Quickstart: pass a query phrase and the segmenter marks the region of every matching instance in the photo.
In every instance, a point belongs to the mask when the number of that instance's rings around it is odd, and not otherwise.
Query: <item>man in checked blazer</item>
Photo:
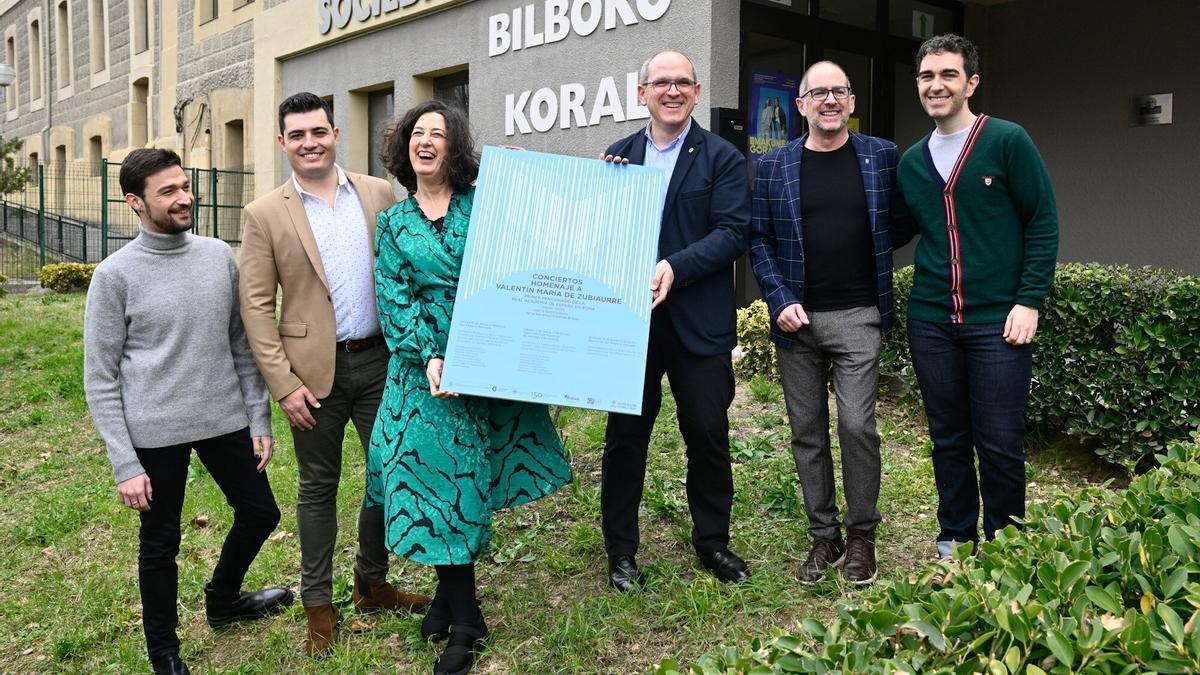
[[[879,358],[883,333],[890,329],[892,314],[892,247],[889,229],[889,208],[898,157],[895,143],[850,131],[847,124],[856,102],[847,76],[838,65],[824,60],[811,66],[800,83],[797,107],[810,126],[807,135],[764,156],[758,164],[753,197],[751,256],[755,275],[771,312],[771,337],[776,347],[792,432],[792,447],[814,544],[798,575],[803,583],[823,580],[826,567],[838,566],[849,581],[864,585],[874,580],[877,570],[873,532],[881,517],[876,507],[880,486],[880,444],[875,421]],[[828,388],[831,371],[836,396],[844,489],[846,497],[845,541],[836,496],[829,431]]]
[[[308,620],[307,652],[314,657],[326,652],[333,643],[340,614],[332,601],[333,558],[337,530],[336,507],[345,425],[352,420],[364,446],[370,437],[386,379],[388,352],[381,335],[374,290],[373,245],[377,214],[396,201],[388,181],[345,171],[334,163],[339,130],[333,125],[330,105],[310,92],[285,98],[279,109],[280,142],[293,174],[278,188],[247,205],[240,259],[241,311],[251,349],[270,390],[291,423],[299,474],[297,521],[301,547],[301,597]],[[428,603],[428,597],[400,592],[387,582],[388,554],[384,544],[384,509],[362,506],[358,521],[359,539],[352,596],[357,611],[370,613],[388,609],[417,609]],[[276,319],[277,289],[283,290],[278,323]]]

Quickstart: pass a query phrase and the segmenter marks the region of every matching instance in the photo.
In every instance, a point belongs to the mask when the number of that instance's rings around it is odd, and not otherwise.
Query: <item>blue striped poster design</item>
[[[656,261],[665,187],[663,170],[490,146],[484,148],[449,337],[442,388],[464,394],[573,406],[636,414],[640,412],[651,305],[649,286]]]

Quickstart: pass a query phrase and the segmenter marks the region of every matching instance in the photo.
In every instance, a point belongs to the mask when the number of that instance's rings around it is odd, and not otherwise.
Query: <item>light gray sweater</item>
[[[84,382],[91,416],[105,443],[117,483],[145,472],[133,448],[157,448],[208,439],[250,426],[251,436],[271,435],[271,414],[267,388],[253,360],[239,312],[237,267],[230,247],[222,241],[186,233],[171,235],[143,231],[132,241],[97,266],[87,294],[84,325]]]

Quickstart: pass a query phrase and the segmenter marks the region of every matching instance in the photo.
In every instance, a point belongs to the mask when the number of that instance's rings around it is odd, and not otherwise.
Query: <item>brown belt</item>
[[[378,346],[384,345],[385,341],[382,335],[377,335],[362,339],[353,339],[344,341],[336,342],[336,350],[340,352],[354,353],[363,351]]]

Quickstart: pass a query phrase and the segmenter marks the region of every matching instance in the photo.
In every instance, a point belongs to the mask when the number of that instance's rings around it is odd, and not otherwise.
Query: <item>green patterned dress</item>
[[[367,505],[384,505],[386,517],[385,543],[392,552],[425,564],[466,564],[475,560],[489,549],[493,512],[546,496],[572,480],[569,463],[546,406],[469,396],[435,399],[430,395],[425,366],[431,358],[444,355],[474,193],[454,193],[441,227],[427,220],[413,196],[380,214],[376,235],[376,285],[380,322],[391,354],[387,383],[368,451]]]

